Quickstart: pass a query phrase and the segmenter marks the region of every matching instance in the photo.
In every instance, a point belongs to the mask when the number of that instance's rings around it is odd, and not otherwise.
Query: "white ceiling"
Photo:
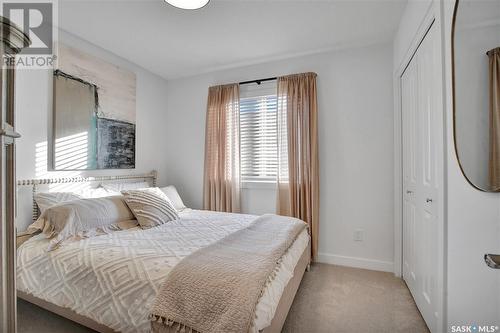
[[[128,0],[89,1],[59,0],[59,24],[61,28],[91,42],[168,79],[194,75],[210,71],[333,49],[392,40],[407,0],[303,0],[299,1],[275,0],[213,0],[203,9],[191,11],[177,9],[160,0],[134,1]]]

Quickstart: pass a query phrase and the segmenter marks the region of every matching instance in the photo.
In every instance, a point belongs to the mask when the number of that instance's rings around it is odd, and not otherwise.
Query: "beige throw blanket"
[[[252,222],[249,226],[191,254],[174,267],[167,277],[156,299],[151,312],[152,327],[154,332],[199,332],[203,333],[220,332],[232,332],[247,333],[255,313],[255,308],[268,280],[272,279],[279,266],[279,261],[306,225],[302,220],[274,215],[263,215]]]

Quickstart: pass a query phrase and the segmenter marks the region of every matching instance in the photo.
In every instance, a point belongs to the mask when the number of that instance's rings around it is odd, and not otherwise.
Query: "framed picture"
[[[58,69],[54,71],[53,90],[54,99],[53,110],[51,156],[51,166],[53,170],[128,169],[135,168],[136,106],[136,78],[135,74],[98,58],[62,44],[58,45]]]

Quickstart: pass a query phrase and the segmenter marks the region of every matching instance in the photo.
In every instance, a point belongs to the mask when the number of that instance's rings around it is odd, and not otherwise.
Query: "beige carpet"
[[[322,264],[316,264],[311,267],[311,271],[305,275],[288,316],[283,331],[289,333],[309,332],[320,333],[326,332],[345,333],[400,333],[418,333],[429,332],[406,286],[402,280],[395,277],[392,273],[388,273]]]
[[[305,275],[282,332],[291,333],[318,333],[329,332],[350,333],[365,333],[429,332],[416,307],[407,288],[401,280],[394,277],[392,273],[387,273],[321,264],[316,264]],[[18,333],[80,333],[93,331],[19,299],[18,310],[19,325]]]

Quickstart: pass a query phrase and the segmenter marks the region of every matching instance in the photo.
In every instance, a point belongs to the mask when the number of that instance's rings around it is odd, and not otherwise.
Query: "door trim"
[[[393,75],[394,99],[394,272],[395,276],[402,278],[403,270],[403,205],[402,142],[402,99],[401,78],[431,26],[435,26],[435,37],[439,46],[440,60],[437,65],[440,72],[444,71],[442,24],[441,15],[442,9],[439,1],[431,1],[426,13],[419,26],[407,51],[400,64],[396,65]],[[438,196],[438,220],[439,225],[438,264],[439,269],[438,276],[438,307],[442,314],[438,319],[437,325],[438,331],[446,332],[447,315],[445,297],[446,278],[445,241],[445,206],[446,164],[445,137],[446,133],[445,129],[446,123],[445,104],[444,74],[439,85],[441,89],[439,95],[443,121],[442,132],[442,154],[439,160],[441,171],[440,188]]]

